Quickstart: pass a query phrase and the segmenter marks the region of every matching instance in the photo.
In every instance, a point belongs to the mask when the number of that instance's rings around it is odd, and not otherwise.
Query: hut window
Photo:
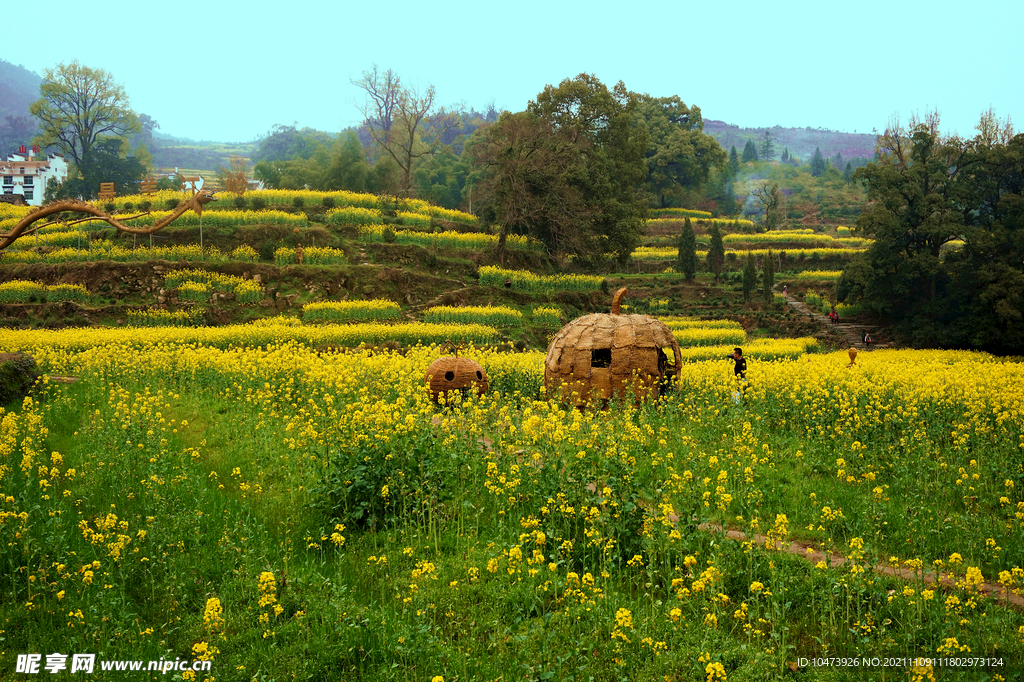
[[[452,381],[455,377],[455,375],[453,371],[447,371],[444,376],[447,381]]]
[[[604,348],[602,349],[592,349],[592,355],[591,366],[597,368],[605,368],[610,367],[612,358],[611,348]]]
[[[476,370],[476,375],[478,380],[482,380],[483,378],[482,372],[478,370],[477,372]]]

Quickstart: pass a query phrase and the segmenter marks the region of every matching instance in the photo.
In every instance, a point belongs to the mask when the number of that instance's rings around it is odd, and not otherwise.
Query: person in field
[[[746,377],[747,364],[741,348],[735,347],[732,357],[734,364],[734,378],[738,385],[733,394],[733,401],[738,404],[744,397],[746,391],[749,387]]]

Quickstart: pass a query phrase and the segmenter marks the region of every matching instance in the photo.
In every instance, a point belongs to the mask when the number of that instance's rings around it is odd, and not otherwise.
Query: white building
[[[46,161],[31,161],[32,154],[23,145],[16,153],[11,155],[5,160],[0,160],[0,193],[22,195],[29,206],[42,206],[46,182],[51,178],[56,178],[60,183],[67,179],[68,172],[68,163],[61,154],[48,154]]]

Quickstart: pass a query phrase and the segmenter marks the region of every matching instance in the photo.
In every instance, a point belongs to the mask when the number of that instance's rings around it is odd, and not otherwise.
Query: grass
[[[1019,420],[1007,418],[1021,398],[1021,368],[980,354],[907,351],[869,353],[853,371],[838,354],[750,364],[751,387],[739,405],[731,400],[730,362],[685,364],[678,392],[658,405],[618,405],[585,414],[543,400],[540,353],[466,352],[486,368],[493,384],[485,399],[439,409],[427,399],[422,375],[439,348],[335,353],[290,344],[220,350],[190,344],[129,347],[119,343],[79,351],[62,345],[33,349],[46,371],[82,377],[76,385],[47,384],[41,396],[4,414],[4,491],[0,630],[7,636],[0,667],[27,651],[94,651],[108,658],[213,657],[210,675],[225,679],[344,676],[380,679],[560,679],[781,679],[797,657],[972,654],[1021,661],[1023,616],[976,589],[973,576],[1019,588],[1024,584]],[[811,545],[848,561],[841,567],[820,566],[701,528],[710,525]],[[942,591],[920,579],[904,581],[875,569],[892,563],[951,573],[961,586]],[[860,670],[859,679],[903,678],[911,671]],[[976,672],[934,668],[936,679],[977,679]],[[833,670],[802,668],[803,679],[840,679]]]

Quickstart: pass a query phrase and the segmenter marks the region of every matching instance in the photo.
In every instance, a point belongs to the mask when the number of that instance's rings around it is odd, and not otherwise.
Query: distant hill
[[[0,158],[5,158],[8,153],[16,150],[19,146],[30,144],[32,139],[38,132],[36,121],[29,113],[29,105],[39,99],[39,87],[42,82],[41,77],[25,68],[0,59]]]
[[[0,59],[0,118],[10,115],[19,116],[29,116],[29,105],[40,98],[39,89],[43,79],[38,75],[22,67]]]
[[[704,132],[716,138],[723,149],[727,151],[734,146],[741,153],[748,140],[752,139],[759,148],[767,130],[771,131],[775,146],[777,157],[788,147],[790,155],[796,155],[803,162],[808,162],[817,146],[824,157],[830,157],[840,153],[844,159],[864,158],[869,159],[875,155],[876,134],[846,133],[817,128],[787,128],[780,126],[774,126],[770,128],[743,128],[720,121],[705,119]]]

